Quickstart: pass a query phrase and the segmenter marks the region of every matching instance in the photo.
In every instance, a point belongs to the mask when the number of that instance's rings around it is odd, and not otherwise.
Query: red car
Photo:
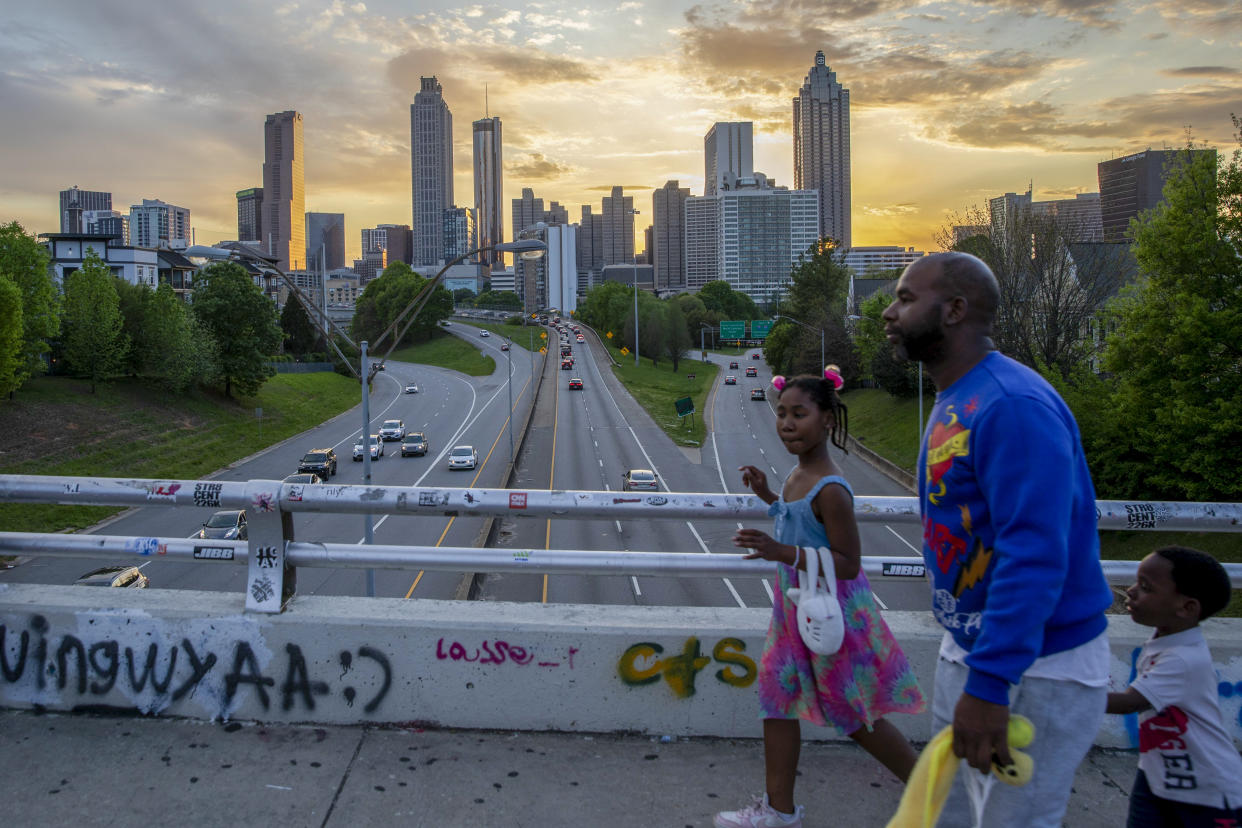
[[[731,361],[729,364],[729,368],[734,370],[738,368],[739,366],[738,362],[736,361]]]
[[[583,390],[583,383],[582,379],[578,378],[573,378],[569,380],[568,387],[571,390]]]
[[[757,377],[757,369],[752,366],[748,366],[744,374],[748,377]]]
[[[571,360],[565,359],[567,360],[562,360],[561,365],[561,370],[572,370],[573,364]]]

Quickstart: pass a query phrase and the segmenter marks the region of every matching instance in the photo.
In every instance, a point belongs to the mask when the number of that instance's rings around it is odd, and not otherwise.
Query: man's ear
[[[942,323],[946,325],[954,325],[959,324],[965,320],[969,309],[967,301],[963,296],[958,295],[947,298],[942,304]]]

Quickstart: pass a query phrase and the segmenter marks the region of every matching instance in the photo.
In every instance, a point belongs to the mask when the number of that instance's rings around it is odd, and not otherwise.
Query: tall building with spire
[[[278,260],[278,266],[285,271],[305,268],[306,264],[303,120],[301,114],[295,111],[285,111],[268,115],[265,122],[265,157],[263,168],[262,220],[258,229],[263,250]]]
[[[504,241],[503,224],[503,176],[502,127],[500,117],[487,117],[473,122],[473,165],[474,203],[478,248],[491,247]],[[503,267],[503,254],[494,251],[481,254],[481,263],[497,267]]]
[[[435,265],[441,261],[443,253],[443,210],[453,206],[453,137],[451,113],[443,98],[442,88],[436,76],[419,78],[421,86],[411,106],[411,152],[413,264],[417,266]]]
[[[819,237],[831,237],[843,248],[851,247],[851,177],[849,91],[837,82],[836,74],[827,67],[824,53],[817,50],[814,64],[801,86],[798,97],[793,99],[793,122],[795,190],[817,190],[819,202]]]

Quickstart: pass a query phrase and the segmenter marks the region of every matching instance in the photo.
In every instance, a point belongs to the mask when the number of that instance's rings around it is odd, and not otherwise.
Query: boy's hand
[[[953,751],[956,756],[965,760],[970,766],[983,773],[989,773],[994,761],[1002,767],[1012,765],[1008,742],[1009,706],[990,703],[963,692],[954,710],[953,729]]]

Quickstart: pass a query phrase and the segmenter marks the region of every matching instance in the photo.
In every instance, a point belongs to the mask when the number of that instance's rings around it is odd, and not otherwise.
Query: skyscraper
[[[451,261],[481,247],[478,239],[477,222],[475,210],[469,207],[452,207],[443,211],[444,257],[445,262]]]
[[[304,268],[306,263],[303,122],[301,114],[291,110],[268,115],[265,122],[265,160],[263,166],[263,219],[259,228],[261,246],[269,255],[278,259],[278,266],[285,271]]]
[[[263,190],[262,186],[236,191],[238,223],[237,240],[241,241],[260,242],[262,238],[261,226],[262,218]],[[261,241],[264,250],[267,242]]]
[[[436,76],[420,78],[421,86],[411,106],[412,231],[413,237],[412,264],[419,266],[436,265],[443,255],[443,210],[453,206],[453,138],[451,113],[443,98],[441,86]]]
[[[1163,190],[1171,165],[1180,162],[1188,162],[1202,153],[1215,153],[1215,150],[1150,150],[1099,163],[1097,168],[1100,194],[1100,208],[1104,241],[1122,241],[1126,239],[1130,220],[1138,216],[1142,211],[1151,209],[1163,201]]]
[[[131,206],[129,223],[130,229],[130,244],[136,247],[158,248],[163,247],[187,247],[190,243],[190,209],[169,204],[157,199],[143,199],[142,204]]]
[[[851,247],[851,183],[849,93],[836,79],[836,74],[826,66],[824,52],[817,51],[814,65],[807,74],[797,98],[793,99],[793,123],[795,182],[796,190],[818,190],[820,237],[831,237],[843,248]]]
[[[110,211],[112,207],[112,196],[110,192],[80,190],[77,186],[59,192],[60,210],[60,233],[80,233],[84,231],[82,217],[83,211]]]
[[[730,173],[737,178],[753,176],[753,124],[749,122],[717,122],[710,128],[704,139],[704,155],[705,165],[704,196],[714,196],[721,188],[726,174]]]
[[[670,180],[661,188],[655,190],[653,194],[653,211],[652,242],[648,249],[649,263],[654,265],[655,285],[657,290],[679,289],[685,286],[684,230],[685,203],[690,194],[689,188],[680,188],[677,180]]]
[[[533,227],[537,222],[545,221],[545,212],[543,199],[535,197],[532,188],[523,188],[521,199],[512,199],[512,228],[515,239],[523,230]]]
[[[307,268],[318,270],[322,267],[325,272],[343,268],[345,259],[345,214],[309,212],[305,214],[306,257]]]
[[[476,220],[477,244],[478,248],[491,247],[504,241],[502,208],[503,200],[503,178],[502,127],[499,117],[488,117],[473,122],[474,215]],[[503,267],[503,254],[493,250],[481,255],[481,261],[485,264]]]
[[[633,197],[623,195],[623,186],[613,186],[611,192],[611,196],[602,198],[603,234],[603,264],[632,264],[634,253],[634,220]]]

